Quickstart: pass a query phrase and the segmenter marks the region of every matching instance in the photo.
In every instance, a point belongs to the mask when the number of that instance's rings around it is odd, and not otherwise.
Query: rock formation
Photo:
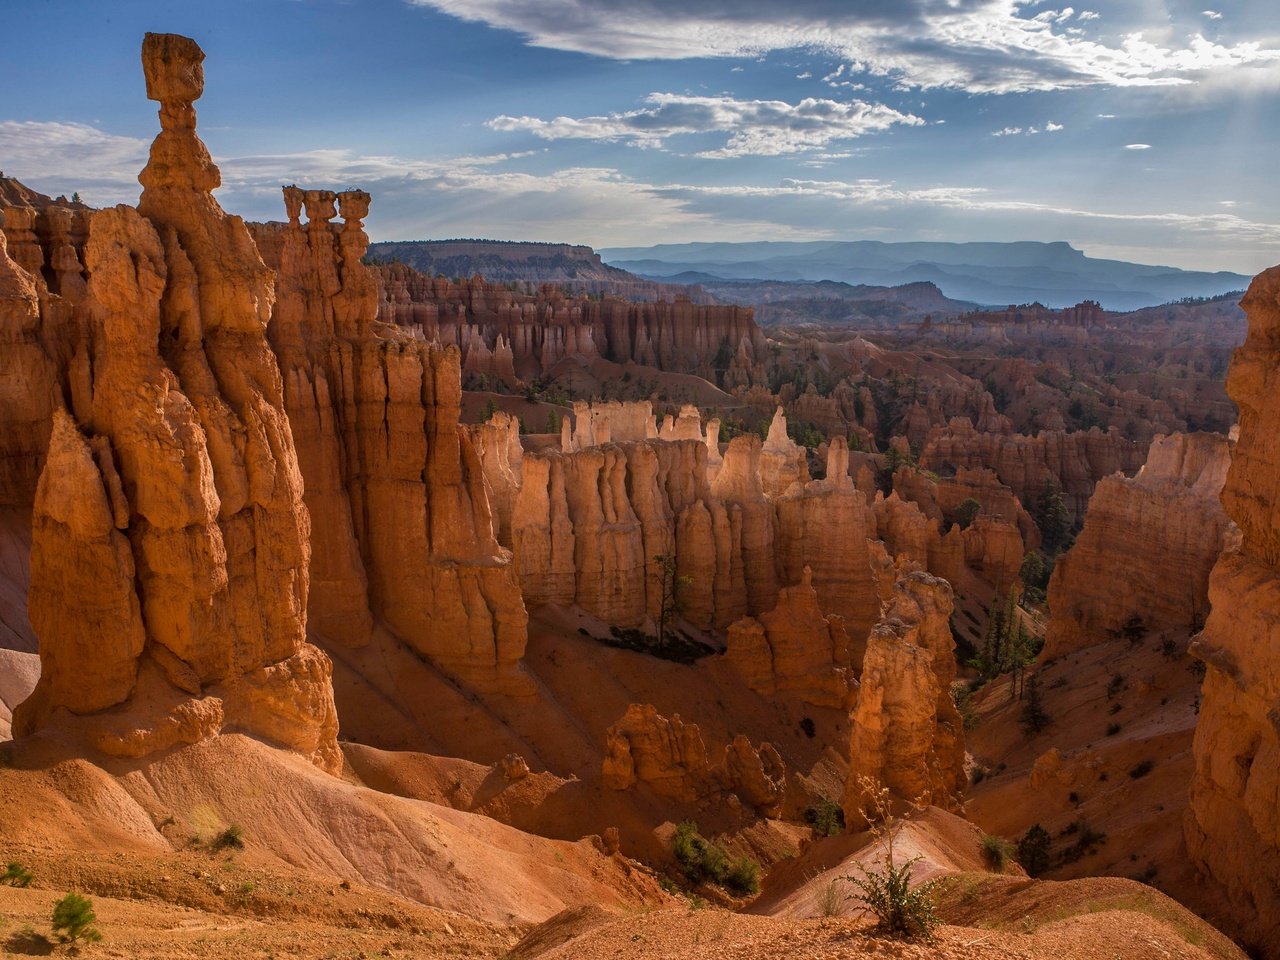
[[[777,593],[751,593],[761,586],[752,578],[764,566],[772,573],[772,523],[764,497],[744,509],[713,497],[706,481],[706,445],[698,440],[648,440],[589,447],[570,453],[543,451],[528,454],[523,461],[524,479],[513,512],[513,549],[522,591],[530,604],[576,605],[610,624],[634,628],[661,613],[665,569],[659,557],[676,558],[675,576],[682,578],[678,600],[683,616],[698,627],[723,629],[747,612],[770,608]],[[767,538],[757,535],[761,522],[767,527]]]
[[[608,729],[601,777],[606,787],[621,791],[642,784],[664,799],[682,804],[722,803],[725,795],[731,792],[766,816],[774,816],[781,810],[786,794],[786,769],[774,746],[765,742],[758,750],[741,734],[725,747],[720,763],[712,763],[698,725],[683,723],[677,715],[666,719],[651,705],[632,704],[622,718]]]
[[[868,639],[852,721],[849,774],[842,803],[848,825],[866,823],[866,799],[859,778],[872,777],[902,799],[950,806],[965,783],[963,723],[952,698],[950,688],[956,672],[953,641],[949,623],[952,607],[952,590],[946,582],[923,572],[906,570],[899,576],[884,616]]]
[[[765,340],[748,307],[694,305],[687,296],[647,303],[577,297],[558,287],[544,286],[535,294],[519,293],[479,277],[455,282],[442,277],[429,277],[401,264],[377,266],[381,289],[379,319],[419,331],[426,339],[459,346],[464,372],[491,375],[503,380],[533,380],[570,356],[585,361],[598,357],[621,363],[632,362],[661,370],[697,374],[715,383],[718,371],[724,373],[726,382],[748,384],[762,378]]]
[[[1207,667],[1194,746],[1195,765],[1186,830],[1187,849],[1203,871],[1225,891],[1230,919],[1242,940],[1256,944],[1262,955],[1280,954],[1280,769],[1280,619],[1280,446],[1280,268],[1272,268],[1256,277],[1242,302],[1249,318],[1248,338],[1232,359],[1227,390],[1240,409],[1239,433],[1221,501],[1243,537],[1239,548],[1224,553],[1213,569],[1209,585],[1210,613],[1204,630],[1191,647]]]
[[[527,615],[508,552],[498,541],[509,530],[515,483],[510,423],[485,440],[488,456],[478,455],[470,432],[460,427],[461,381],[458,349],[425,343],[407,331],[376,321],[376,279],[361,262],[369,241],[361,223],[370,205],[367,193],[284,188],[288,222],[252,226],[259,246],[278,278],[279,296],[268,328],[286,378],[285,402],[296,432],[308,504],[318,523],[313,538],[313,578],[324,587],[312,593],[313,630],[327,642],[355,648],[368,642],[375,621],[438,666],[476,688],[522,695],[530,690],[520,665],[527,637]],[[489,493],[498,507],[495,525]],[[330,222],[340,212],[343,224]]]
[[[792,441],[788,435],[786,418],[782,407],[777,407],[760,454],[760,470],[763,489],[767,496],[775,497],[786,493],[793,483],[805,484],[809,479],[808,467],[804,448]]]
[[[754,618],[748,616],[729,627],[726,655],[750,688],[766,695],[791,693],[812,704],[846,709],[860,659],[852,648],[843,617],[823,615],[817,593],[812,585],[810,570],[806,567],[799,585],[780,589],[777,607]]]
[[[1231,461],[1227,438],[1216,434],[1177,434],[1154,439],[1147,462],[1133,479],[1117,474],[1102,479],[1091,498],[1083,529],[1071,550],[1059,559],[1049,585],[1048,598],[1052,615],[1046,637],[1045,657],[1054,658],[1128,630],[1144,632],[1176,627],[1191,633],[1203,623],[1209,608],[1209,574],[1225,543],[1230,525],[1218,499]]]
[[[880,615],[876,573],[872,568],[868,539],[875,536],[875,519],[862,493],[855,489],[848,471],[848,449],[843,437],[837,437],[828,445],[826,478],[790,487],[788,492],[774,500],[777,518],[776,548],[779,574],[782,584],[812,583],[822,611],[843,617],[851,639],[859,647]]]
[[[1123,438],[1117,429],[1106,433],[1096,429],[1071,433],[1044,431],[1034,437],[1017,434],[980,431],[966,418],[955,418],[945,427],[937,427],[930,431],[921,454],[920,463],[927,468],[942,473],[957,471],[961,468],[990,470],[1026,504],[1033,504],[1044,491],[1047,482],[1056,484],[1073,516],[1082,517],[1097,481],[1117,471],[1132,476],[1146,459],[1146,445]]]
[[[84,257],[88,300],[97,325],[75,415],[58,409],[35,497],[29,610],[40,641],[42,674],[34,694],[14,713],[15,734],[45,731],[83,741],[109,754],[138,757],[229,730],[243,730],[303,753],[331,772],[340,766],[328,659],[305,640],[310,528],[279,370],[264,333],[273,301],[272,280],[240,218],[225,215],[211,195],[220,176],[195,132],[194,100],[203,93],[202,53],[192,40],[148,33],[142,50],[148,97],[160,102],[161,130],[140,179],[144,188],[138,211],[123,206],[91,214]]]

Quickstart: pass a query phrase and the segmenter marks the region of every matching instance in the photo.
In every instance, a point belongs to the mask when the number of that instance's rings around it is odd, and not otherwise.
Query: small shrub
[[[816,832],[821,836],[834,836],[843,832],[845,825],[844,813],[839,804],[826,797],[820,797],[815,805],[807,807],[804,815],[807,823],[811,824]]]
[[[809,717],[803,717],[799,723],[800,728],[807,738],[813,739],[816,735],[816,728],[813,719]]]
[[[1051,861],[1051,835],[1037,822],[1017,842],[1017,860],[1030,876],[1035,877],[1040,875],[1048,869]]]
[[[10,861],[5,870],[0,876],[0,882],[14,887],[28,887],[33,879],[33,874],[21,864],[15,861]]]
[[[981,840],[981,846],[983,855],[991,869],[997,872],[1003,873],[1007,867],[1009,861],[1013,858],[1015,851],[1014,845],[1003,837],[983,833]]]
[[[843,913],[843,906],[847,897],[840,893],[839,880],[833,879],[821,888],[817,895],[817,906],[820,916],[826,918],[837,917]]]
[[[698,833],[697,824],[691,821],[684,821],[677,826],[672,842],[672,851],[675,858],[687,876],[696,873],[700,860],[700,850],[701,838]]]
[[[93,926],[97,919],[90,900],[73,892],[69,893],[55,904],[52,914],[52,930],[65,942],[96,942],[101,940],[101,933]]]
[[[757,894],[760,890],[759,873],[760,869],[758,863],[749,857],[743,856],[734,860],[729,866],[724,878],[724,885],[729,891],[741,896],[748,896]]]
[[[759,891],[759,865],[748,857],[743,856],[731,861],[724,847],[701,836],[695,822],[685,821],[678,825],[672,840],[672,852],[689,882],[693,883],[710,882],[721,886],[740,895],[752,894]]]
[[[1097,847],[1106,841],[1106,835],[1093,829],[1087,821],[1082,819],[1074,821],[1062,830],[1063,836],[1074,836],[1075,840],[1071,846],[1062,853],[1061,859],[1064,864],[1074,862],[1086,855],[1096,852]]]
[[[699,864],[701,878],[708,880],[719,885],[724,885],[730,868],[730,861],[727,853],[722,846],[714,842],[704,840],[702,843]]]
[[[1157,646],[1158,652],[1167,660],[1172,660],[1177,658],[1180,654],[1179,645],[1173,638],[1164,638]]]
[[[1119,733],[1122,728],[1120,723],[1109,723],[1106,729],[1106,736],[1110,737]]]
[[[1154,761],[1148,759],[1142,761],[1138,764],[1129,770],[1129,776],[1133,779],[1139,779],[1151,772],[1155,765]]]
[[[877,871],[855,862],[861,876],[847,876],[843,879],[858,889],[851,897],[859,901],[876,916],[882,929],[911,938],[931,939],[933,930],[941,921],[935,912],[936,879],[911,887],[912,867],[923,858],[916,856],[898,864],[894,854],[894,840],[898,827],[892,813],[889,791],[875,779],[863,777],[860,782],[874,816],[871,828],[874,834],[885,843],[886,852]]]
[[[1148,630],[1141,616],[1134,614],[1127,619],[1120,631],[1120,635],[1128,642],[1131,647],[1136,646],[1146,637]]]
[[[243,828],[238,824],[232,823],[214,839],[210,845],[210,849],[217,851],[225,849],[243,849],[244,845],[243,836]]]
[[[1107,688],[1106,695],[1108,700],[1114,699],[1125,687],[1125,675],[1118,673],[1112,675]]]

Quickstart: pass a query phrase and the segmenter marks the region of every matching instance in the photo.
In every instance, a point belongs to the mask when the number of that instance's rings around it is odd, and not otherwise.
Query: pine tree
[[[1024,705],[1021,720],[1025,730],[1030,734],[1038,734],[1048,727],[1052,721],[1048,714],[1044,711],[1039,692],[1038,679],[1034,673],[1028,680]]]
[[[1034,518],[1039,526],[1046,551],[1052,553],[1067,545],[1071,528],[1070,515],[1065,505],[1060,488],[1053,479],[1048,479],[1043,491],[1036,501]]]

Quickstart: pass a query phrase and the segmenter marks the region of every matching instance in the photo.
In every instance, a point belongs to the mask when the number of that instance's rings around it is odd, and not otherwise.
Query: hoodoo
[[[220,176],[195,131],[194,101],[203,93],[202,53],[192,40],[148,33],[142,54],[148,97],[160,102],[161,130],[141,179],[144,189],[138,212],[124,206],[92,213],[83,257],[88,280],[84,311],[93,323],[64,382],[72,381],[72,409],[55,411],[45,467],[35,494],[29,610],[40,644],[42,675],[34,694],[14,712],[15,734],[46,731],[83,740],[108,754],[139,757],[230,730],[243,730],[304,753],[333,773],[341,766],[328,658],[306,641],[310,524],[278,366],[265,334],[274,295],[271,277],[241,219],[225,214],[210,194]]]

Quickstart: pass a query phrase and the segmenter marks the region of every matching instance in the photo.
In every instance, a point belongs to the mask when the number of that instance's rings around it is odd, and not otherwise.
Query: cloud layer
[[[368,156],[342,150],[317,150],[295,153],[216,158],[223,172],[222,203],[251,219],[280,219],[284,211],[278,188],[288,181],[341,188],[355,183],[374,193],[370,232],[383,239],[465,236],[556,240],[611,245],[643,245],[679,237],[703,239],[774,239],[866,236],[905,239],[943,228],[995,239],[1016,235],[1051,239],[1093,237],[1095,244],[1136,257],[1154,229],[1167,249],[1187,249],[1186,266],[1206,266],[1195,252],[1209,247],[1251,255],[1280,253],[1280,226],[1251,219],[1235,211],[1235,202],[1213,202],[1213,213],[1099,210],[1026,198],[965,184],[911,186],[883,179],[828,180],[785,178],[771,184],[693,184],[630,176],[612,167],[569,166],[540,173],[523,170],[528,154],[500,154],[421,161],[392,156]],[[85,124],[0,122],[0,155],[6,156],[6,172],[49,194],[78,190],[94,205],[137,201],[137,172],[145,161],[147,144],[138,139],[114,136]]]
[[[718,148],[697,153],[702,159],[750,156],[776,156],[823,148],[835,142],[849,140],[899,124],[918,126],[925,121],[881,104],[808,98],[794,104],[773,100],[740,100],[725,96],[704,97],[652,92],[645,100],[646,106],[638,110],[582,118],[558,117],[548,120],[531,117],[497,116],[486,124],[498,131],[524,131],[546,140],[574,139],[623,140],[642,147],[664,147],[671,137],[713,132],[731,132],[729,139]]]
[[[1154,41],[1136,32],[1105,38],[1098,30],[1108,19],[1093,10],[1042,9],[1027,0],[793,0],[785,4],[762,0],[543,0],[407,0],[463,19],[517,32],[538,46],[621,59],[677,59],[757,56],[771,51],[800,48],[821,49],[847,60],[853,72],[888,78],[906,89],[954,88],[981,93],[1041,91],[1091,86],[1143,86],[1185,84],[1207,74],[1248,66],[1275,67],[1280,51],[1254,42],[1224,44],[1206,38],[1201,31]]]

